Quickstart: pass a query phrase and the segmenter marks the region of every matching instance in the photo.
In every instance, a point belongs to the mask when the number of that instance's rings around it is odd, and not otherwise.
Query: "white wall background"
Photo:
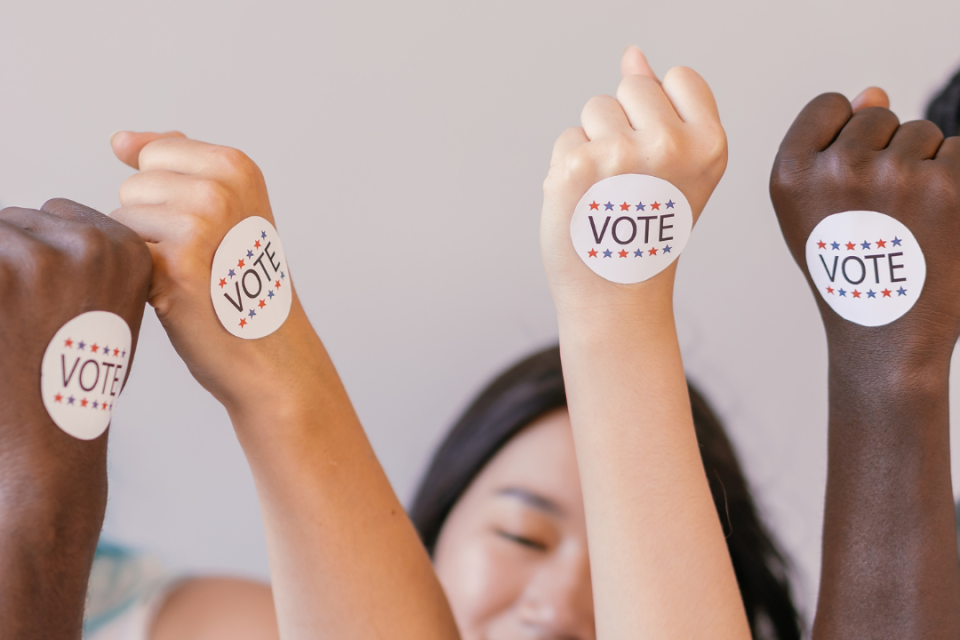
[[[676,299],[687,367],[724,415],[764,511],[799,568],[802,598],[809,613],[815,601],[825,467],[826,345],[811,294],[785,248],[767,195],[767,177],[779,140],[802,105],[818,93],[835,89],[851,96],[870,83],[888,88],[901,119],[918,118],[928,97],[960,62],[960,4],[952,0],[655,1],[525,2],[512,1],[300,2],[102,0],[94,3],[4,2],[0,7],[0,202],[34,207],[53,196],[67,196],[109,212],[120,184],[131,172],[112,157],[107,140],[114,129],[181,130],[194,137],[241,148],[261,164],[300,295],[334,359],[398,493],[408,500],[432,448],[471,395],[496,371],[528,351],[556,339],[555,318],[540,264],[537,233],[542,183],[554,137],[578,120],[581,107],[591,95],[615,91],[620,51],[630,42],[642,46],[659,73],[678,63],[695,67],[713,84],[730,140],[730,166],[681,262]],[[266,555],[254,487],[225,413],[190,377],[149,310],[133,375],[111,429],[111,493],[106,535],[155,552],[182,568],[267,576]]]

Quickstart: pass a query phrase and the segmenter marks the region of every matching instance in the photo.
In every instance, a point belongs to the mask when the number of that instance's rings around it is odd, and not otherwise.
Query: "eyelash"
[[[524,537],[511,534],[505,531],[497,529],[496,532],[499,536],[525,547],[538,551],[546,551],[547,549],[546,545]]]

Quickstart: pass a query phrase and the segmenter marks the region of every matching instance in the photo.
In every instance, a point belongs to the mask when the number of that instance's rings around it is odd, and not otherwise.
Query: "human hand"
[[[122,132],[115,135],[111,143],[117,157],[140,172],[127,179],[120,189],[120,207],[110,215],[136,231],[148,243],[155,267],[149,299],[174,346],[197,380],[230,408],[241,402],[271,394],[263,380],[272,378],[266,374],[277,361],[278,341],[284,341],[283,330],[259,340],[240,340],[222,326],[211,300],[211,271],[215,253],[228,232],[243,220],[255,215],[274,223],[263,175],[255,163],[239,150],[191,140],[176,132],[162,134]],[[240,331],[263,306],[274,301],[273,287],[293,289],[287,272],[280,270],[265,284],[261,283],[259,270],[271,271],[263,254],[258,268],[255,256],[244,258],[236,272],[225,273],[220,285],[229,300],[235,284]],[[242,268],[253,269],[250,285],[263,301],[252,298],[249,310],[242,304],[240,284],[246,274]],[[292,316],[306,322],[294,292]],[[254,372],[246,376],[237,375],[238,371]],[[263,252],[258,239],[255,251]]]
[[[727,157],[726,139],[712,93],[702,78],[690,69],[683,67],[672,68],[660,83],[638,48],[631,47],[624,53],[621,65],[623,79],[617,90],[617,97],[597,96],[589,101],[582,112],[582,127],[567,129],[555,144],[549,172],[544,184],[544,202],[541,223],[541,243],[543,259],[558,311],[562,313],[568,309],[633,303],[650,295],[646,287],[624,287],[600,278],[585,265],[571,244],[570,221],[577,203],[590,187],[603,179],[623,174],[646,174],[668,181],[684,193],[696,221],[725,170]],[[660,290],[671,296],[674,264],[663,275],[649,281],[667,285]]]
[[[104,426],[111,412],[92,405],[66,407],[68,388],[75,391],[81,375],[95,396],[102,380],[117,385],[105,393],[114,398],[126,378],[140,328],[151,271],[150,256],[143,242],[130,230],[94,210],[66,200],[50,200],[39,211],[12,207],[0,211],[0,287],[4,302],[0,307],[0,377],[0,403],[5,408],[0,423],[0,612],[0,636],[24,638],[79,637],[87,578],[103,519],[107,494],[106,462],[107,436],[101,435],[88,442],[66,434],[75,418],[103,411]],[[55,357],[55,371],[44,370],[45,376],[70,380],[56,399],[41,397],[41,364],[49,347],[62,346],[51,340],[66,323],[89,311],[110,312],[121,317],[131,330],[129,352],[118,358],[87,346],[72,345],[62,363]],[[45,406],[45,400],[67,410],[55,424]],[[82,373],[75,373],[80,360],[85,360]],[[128,365],[120,375],[117,362]],[[73,367],[66,362],[76,352]]]
[[[926,120],[900,124],[896,116],[886,108],[886,96],[874,88],[872,100],[856,99],[853,106],[840,94],[824,94],[811,101],[798,116],[781,145],[771,176],[771,195],[786,242],[813,287],[832,346],[838,354],[849,348],[862,348],[864,339],[877,340],[888,357],[895,352],[903,356],[896,361],[908,364],[948,360],[960,331],[960,299],[955,294],[960,284],[960,169],[960,138],[944,139],[938,128]],[[909,242],[902,237],[810,238],[815,227],[831,214],[850,211],[874,211],[890,216],[907,227],[922,250],[926,266],[925,283],[914,276],[911,281],[902,280],[911,273],[900,266],[909,259]],[[832,309],[825,296],[839,296],[843,288],[844,304],[883,305],[915,295],[913,308],[886,324],[868,328],[846,320]],[[808,265],[806,254],[807,241],[825,245],[818,252],[824,262]],[[818,288],[810,269],[823,269],[833,280]]]

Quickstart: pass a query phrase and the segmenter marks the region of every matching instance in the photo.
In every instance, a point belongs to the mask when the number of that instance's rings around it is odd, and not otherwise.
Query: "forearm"
[[[949,360],[936,355],[914,366],[891,346],[881,351],[862,346],[854,354],[846,347],[854,342],[835,340],[831,349],[829,461],[824,530],[821,590],[814,630],[815,638],[955,638],[960,636],[960,586],[950,473],[948,396]]]
[[[667,637],[700,638],[746,638],[750,636],[732,566],[704,472],[693,427],[688,393],[673,319],[671,288],[652,297],[644,307],[629,314],[580,311],[560,316],[560,340],[568,398],[584,492],[599,638]]]
[[[316,335],[306,326],[297,344],[298,371],[269,404],[257,403],[241,411],[231,410],[235,426],[253,471],[264,517],[274,593],[281,634],[286,639],[315,638],[319,632],[328,637],[457,638],[450,611],[426,553],[375,456],[330,359]]]

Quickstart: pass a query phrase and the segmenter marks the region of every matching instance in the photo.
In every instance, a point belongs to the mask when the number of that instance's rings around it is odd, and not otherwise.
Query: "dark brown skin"
[[[950,471],[948,407],[949,362],[960,332],[960,138],[944,139],[938,128],[926,120],[901,124],[891,111],[876,106],[852,113],[850,103],[840,94],[824,94],[810,102],[799,115],[781,145],[771,177],[771,195],[787,245],[814,289],[805,261],[804,245],[815,225],[829,214],[852,210],[873,210],[895,217],[913,232],[927,260],[927,280],[914,308],[892,323],[879,327],[864,327],[841,318],[814,292],[826,330],[829,350],[829,455],[820,593],[813,635],[816,640],[870,638],[960,638],[960,587]]]
[[[99,212],[66,200],[51,200],[40,211],[12,208],[0,211],[0,404],[3,410],[0,420],[0,639],[80,639],[87,582],[105,510],[107,494],[106,462],[107,432],[91,442],[77,439],[60,430],[47,414],[40,396],[40,362],[50,340],[64,323],[85,311],[98,310],[112,311],[127,320],[136,344],[151,275],[151,261],[148,249],[136,234]]]

